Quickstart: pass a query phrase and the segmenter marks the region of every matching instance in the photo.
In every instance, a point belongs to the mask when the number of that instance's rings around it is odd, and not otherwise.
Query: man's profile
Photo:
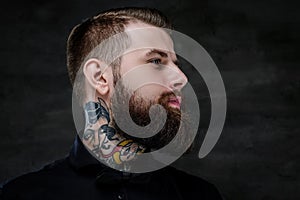
[[[181,129],[177,142],[178,148],[185,147],[190,141],[188,131],[188,116],[181,111],[182,98],[181,91],[187,82],[187,77],[179,67],[172,40],[169,33],[163,29],[172,29],[171,24],[164,15],[155,9],[141,8],[121,8],[102,12],[78,25],[71,31],[67,44],[67,66],[75,97],[84,119],[71,151],[67,157],[46,166],[41,170],[24,175],[9,182],[3,186],[1,198],[6,199],[222,199],[216,188],[211,184],[202,179],[185,173],[169,166],[145,173],[131,173],[135,161],[140,159],[143,154],[160,149],[170,142]],[[155,124],[148,129],[158,129],[158,133],[150,137],[143,137],[144,132],[136,133],[129,133],[120,127],[120,123],[129,124],[128,119],[132,119],[135,124],[146,129],[150,123]],[[158,117],[164,110],[166,115],[165,123],[161,129],[155,126],[159,126],[160,119],[150,119],[149,115],[152,105],[161,105],[154,113]],[[153,80],[153,84],[141,85],[145,79]],[[130,113],[129,117],[123,117],[126,112]],[[156,164],[145,162],[145,166]],[[174,147],[173,152],[179,151]]]

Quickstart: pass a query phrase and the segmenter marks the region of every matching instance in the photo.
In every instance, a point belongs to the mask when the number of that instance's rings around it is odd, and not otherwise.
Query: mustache
[[[149,114],[150,107],[156,104],[162,105],[167,113],[168,114],[179,115],[181,114],[181,110],[177,108],[174,108],[169,105],[170,100],[180,98],[179,102],[180,100],[181,102],[181,93],[177,91],[168,91],[160,94],[158,99],[154,100],[154,99],[150,100],[142,98],[136,93],[133,94],[130,99],[129,104],[129,111],[131,115],[131,116],[138,125],[146,126],[150,121]],[[140,121],[139,123],[137,122]]]
[[[164,92],[162,95],[161,93],[158,103],[164,106],[168,106],[168,104],[170,101],[179,103],[179,105],[181,104],[182,100],[182,98],[181,93],[177,92]]]
[[[160,95],[159,100],[159,101],[163,102],[163,100],[172,98],[177,97],[181,97],[181,93],[178,91],[171,91],[167,92],[164,92]]]

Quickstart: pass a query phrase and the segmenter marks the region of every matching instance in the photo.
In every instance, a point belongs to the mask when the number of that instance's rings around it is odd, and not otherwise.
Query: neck
[[[145,147],[136,143],[129,139],[127,139],[120,134],[116,132],[116,129],[110,124],[111,120],[107,105],[105,103],[102,99],[98,98],[98,102],[87,102],[84,108],[86,121],[85,129],[83,135],[82,139],[83,143],[98,160],[105,162],[109,166],[114,168],[126,164],[126,162],[135,159],[137,155],[141,154],[145,151]]]

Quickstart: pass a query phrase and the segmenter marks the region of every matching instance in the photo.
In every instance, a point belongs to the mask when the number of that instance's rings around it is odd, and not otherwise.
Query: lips
[[[181,97],[179,96],[175,96],[177,97],[173,97],[169,98],[168,103],[171,107],[177,108],[180,109],[181,103]]]

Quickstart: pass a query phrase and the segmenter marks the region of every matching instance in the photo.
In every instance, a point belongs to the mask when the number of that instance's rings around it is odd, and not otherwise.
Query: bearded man
[[[176,147],[172,148],[171,154],[188,149],[192,139],[188,132],[189,116],[181,110],[183,101],[181,91],[187,82],[187,78],[179,67],[173,43],[168,30],[172,29],[171,25],[165,16],[155,9],[141,8],[121,8],[103,12],[86,20],[71,31],[67,44],[67,66],[74,92],[73,107],[76,111],[74,115],[78,135],[69,156],[45,167],[39,171],[24,175],[15,179],[3,186],[1,198],[6,199],[154,199],[222,199],[216,188],[211,184],[202,179],[185,173],[167,165],[162,159],[156,159],[149,156],[145,158],[150,152],[156,151],[171,143],[175,137]]]

